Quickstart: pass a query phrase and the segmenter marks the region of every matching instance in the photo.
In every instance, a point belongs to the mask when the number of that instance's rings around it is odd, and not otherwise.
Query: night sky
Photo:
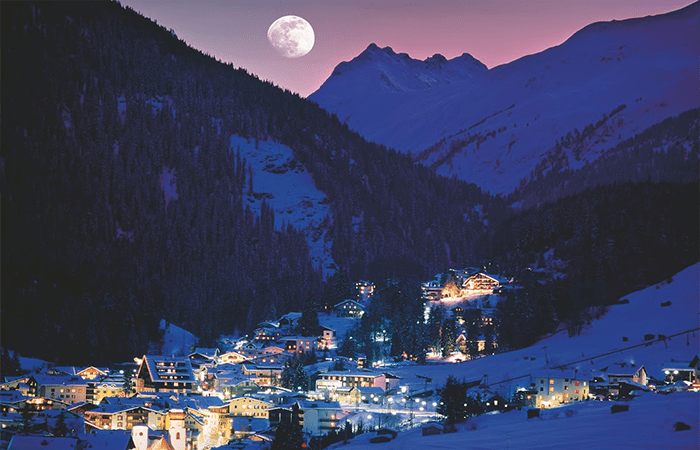
[[[560,44],[581,28],[593,22],[665,13],[689,5],[691,0],[508,0],[480,1],[454,0],[408,1],[384,0],[365,1],[349,0],[280,0],[230,1],[224,2],[180,0],[123,0],[122,2],[168,28],[173,28],[178,36],[192,46],[221,60],[244,68],[261,78],[306,97],[316,90],[329,76],[338,63],[352,59],[373,42],[381,47],[390,46],[398,53],[407,53],[413,58],[424,59],[438,52],[450,59],[467,52],[491,68]],[[283,15],[297,15],[310,22],[315,32],[315,46],[308,55],[293,59],[284,58],[270,46],[266,34],[271,23]]]

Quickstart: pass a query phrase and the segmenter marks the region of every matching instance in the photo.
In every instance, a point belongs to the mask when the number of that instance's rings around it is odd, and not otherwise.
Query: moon
[[[272,23],[269,28],[267,34],[268,39],[273,48],[283,56],[289,58],[296,58],[301,57],[310,52],[314,45],[315,41],[315,37],[313,29],[308,21],[300,17],[291,15],[281,17]]]

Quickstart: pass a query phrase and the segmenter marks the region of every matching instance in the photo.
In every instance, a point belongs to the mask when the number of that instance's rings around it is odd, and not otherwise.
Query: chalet
[[[360,280],[355,283],[356,296],[356,300],[361,303],[369,301],[373,294],[374,294],[375,286],[372,282],[364,280]]]
[[[271,428],[277,427],[280,423],[291,423],[293,414],[292,415],[292,410],[290,407],[274,406],[268,409],[269,423]]]
[[[278,321],[278,325],[280,329],[285,330],[289,333],[292,333],[298,329],[299,320],[301,319],[301,312],[290,312],[282,316]]]
[[[81,378],[86,379],[93,380],[99,377],[103,377],[108,375],[110,369],[104,368],[99,368],[92,366],[90,366],[77,371],[76,375],[80,376]]]
[[[56,399],[41,397],[30,397],[28,398],[23,396],[11,402],[3,402],[1,406],[2,412],[17,412],[27,408],[32,413],[37,413],[42,411],[56,409],[61,410],[66,409],[70,405],[65,401]]]
[[[220,364],[237,364],[247,360],[249,357],[244,355],[241,353],[234,351],[230,351],[219,355],[218,359]]]
[[[207,425],[217,431],[219,435],[223,437],[224,440],[228,441],[231,437],[232,430],[231,421],[232,416],[229,411],[229,405],[225,404],[220,406],[210,406],[203,413],[206,428]]]
[[[347,299],[341,302],[340,302],[333,306],[334,310],[339,317],[351,317],[360,318],[364,313],[364,307],[357,302],[351,299]]]
[[[195,348],[194,352],[193,352],[188,356],[191,362],[196,362],[194,361],[201,362],[205,362],[216,361],[216,359],[219,354],[218,348]]]
[[[513,394],[513,403],[522,407],[536,407],[536,403],[537,399],[538,391],[535,389],[520,388]]]
[[[96,404],[99,404],[104,397],[122,397],[126,395],[125,384],[125,379],[123,375],[119,374],[110,374],[110,375],[102,377],[99,380],[87,381],[87,388],[86,401]]]
[[[291,354],[284,352],[286,353],[265,353],[250,360],[251,363],[256,364],[267,364],[271,363],[284,364],[288,360],[292,358]]]
[[[432,280],[421,284],[421,288],[422,296],[423,300],[428,301],[433,301],[441,299],[441,294],[445,284],[437,280]]]
[[[334,393],[335,395],[330,397],[335,399],[342,405],[358,405],[362,399],[362,395],[357,387],[343,386],[335,388]]]
[[[306,353],[314,351],[318,348],[318,338],[314,337],[293,336],[291,337],[286,337],[281,340],[285,348],[286,352],[294,354],[299,354]]]
[[[264,343],[260,341],[254,341],[248,342],[243,344],[237,349],[240,354],[248,358],[257,356],[261,355],[264,351],[265,347]]]
[[[287,334],[285,329],[284,331],[278,327],[259,327],[254,330],[254,336],[253,340],[256,342],[265,343],[269,343],[274,342],[284,335]]]
[[[269,345],[265,347],[264,347],[262,351],[262,355],[272,354],[283,353],[285,352],[285,349],[283,345]]]
[[[462,284],[462,288],[471,291],[487,291],[491,292],[499,286],[507,283],[506,279],[502,277],[494,275],[490,275],[483,272],[479,272],[467,278]]]
[[[336,330],[326,326],[321,326],[321,343],[323,348],[332,348],[334,344],[337,335]]]
[[[341,386],[352,387],[378,387],[383,390],[387,390],[387,381],[386,374],[381,374],[369,372],[328,372],[324,373],[320,373],[316,383],[316,391],[333,391]]]
[[[144,425],[156,428],[162,428],[165,418],[165,414],[160,411],[142,406],[114,404],[116,405],[101,405],[97,408],[84,412],[84,418],[98,429],[114,429],[130,430],[137,425]]]
[[[299,400],[295,403],[299,406],[299,417],[304,433],[309,433],[313,436],[324,435],[338,428],[341,414],[341,408],[339,402],[328,402]]]
[[[19,377],[6,377],[4,381],[0,383],[0,392],[5,391],[16,391],[20,392],[25,395],[28,395],[31,389],[28,383],[29,381],[29,376],[23,376]]]
[[[196,435],[202,432],[204,428],[205,422],[203,414],[201,412],[187,408],[186,412],[185,421],[185,427],[187,432],[193,434],[191,435]]]
[[[181,393],[185,394],[191,392],[195,384],[195,380],[191,364],[189,358],[182,358],[158,356],[144,355],[138,370],[136,377],[136,388],[137,392],[166,392]]]
[[[87,400],[87,382],[78,376],[60,375],[53,376],[36,374],[30,377],[28,384],[35,390],[37,396],[42,397],[61,400],[69,404],[82,403]]]
[[[551,371],[540,373],[533,377],[532,387],[537,393],[535,406],[538,408],[548,408],[557,406],[568,403],[587,400],[590,387],[588,381],[577,375],[577,372],[573,371],[571,373],[563,371]]]
[[[383,373],[385,380],[385,390],[388,391],[393,391],[398,390],[401,379],[402,378],[398,376],[390,373],[384,372],[386,373]]]
[[[241,364],[242,374],[247,376],[256,383],[261,386],[279,385],[284,365],[277,363],[256,364],[247,362]]]
[[[240,397],[260,391],[260,385],[248,378],[241,376],[233,376],[231,377],[219,378],[219,388],[225,399]]]
[[[274,404],[252,397],[240,397],[234,398],[228,403],[228,411],[231,416],[235,416],[254,417],[258,418],[269,419],[269,413],[268,409],[274,407]]]
[[[696,356],[690,361],[677,361],[671,360],[671,362],[663,365],[662,369],[665,376],[665,381],[668,383],[675,383],[679,381],[686,381],[696,385],[700,380],[700,358]]]
[[[612,385],[622,382],[631,382],[646,386],[648,383],[648,375],[643,365],[638,368],[624,363],[614,365],[601,370],[607,375],[609,383]]]

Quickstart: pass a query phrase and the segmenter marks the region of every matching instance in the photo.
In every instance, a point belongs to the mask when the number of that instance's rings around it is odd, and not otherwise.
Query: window
[[[575,381],[574,384],[575,386],[579,386],[580,384],[580,382],[579,381]]]
[[[544,388],[542,387],[540,387],[540,392],[543,392],[544,390]]]
[[[575,389],[574,393],[577,394],[579,394],[579,390],[577,389]]]
[[[554,387],[550,387],[549,390],[549,392],[554,392]]]
[[[554,383],[554,379],[550,379],[549,382],[550,385],[553,385]]]

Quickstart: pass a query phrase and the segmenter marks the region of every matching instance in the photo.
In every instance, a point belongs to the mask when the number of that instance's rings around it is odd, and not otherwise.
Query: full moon
[[[306,55],[313,48],[315,41],[315,37],[313,29],[309,23],[305,19],[292,15],[281,17],[272,23],[268,30],[267,35],[270,44],[283,56],[289,58],[297,58]]]

